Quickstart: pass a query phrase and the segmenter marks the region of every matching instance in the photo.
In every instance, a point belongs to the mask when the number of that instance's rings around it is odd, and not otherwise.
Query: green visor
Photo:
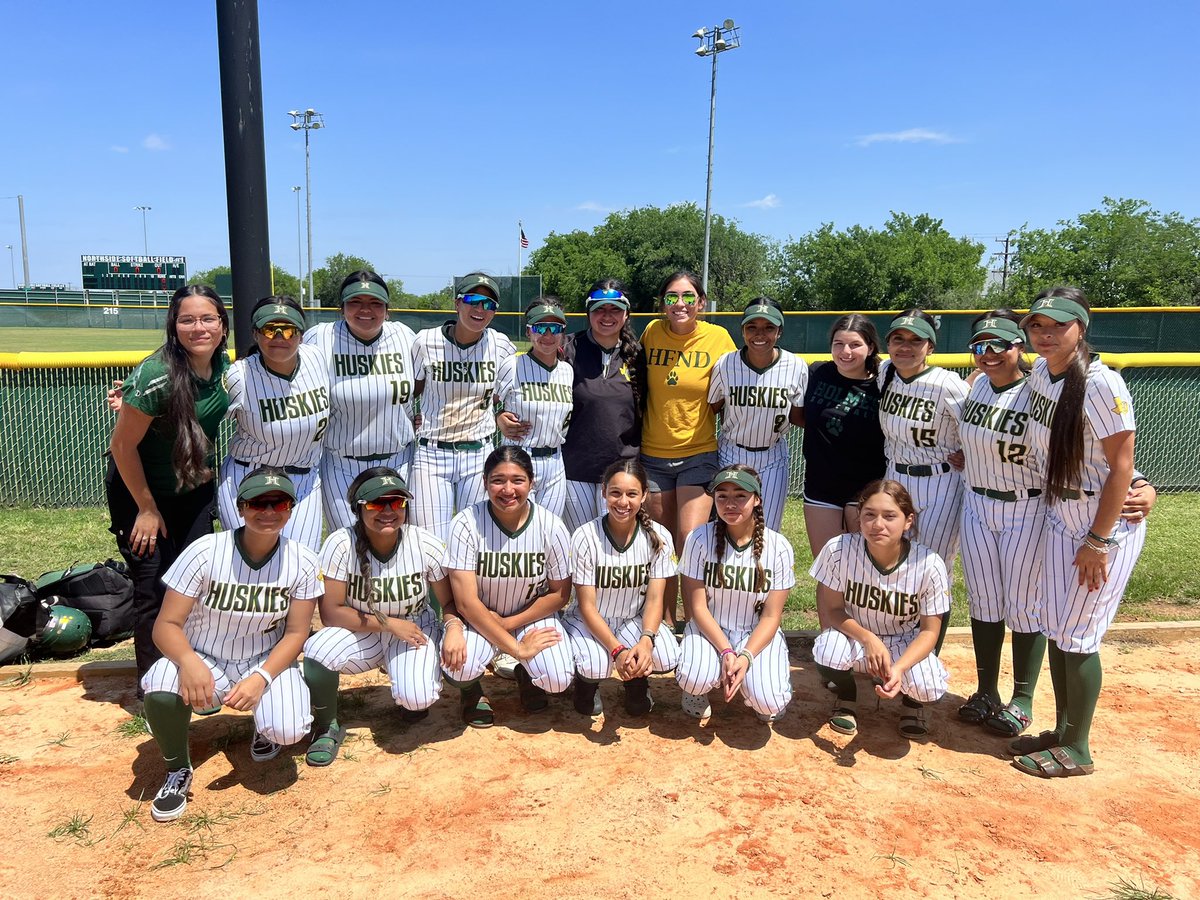
[[[743,328],[750,320],[761,319],[777,326],[782,329],[784,325],[784,319],[781,311],[767,304],[758,304],[748,307],[744,312],[741,321]]]
[[[898,330],[908,330],[920,338],[930,341],[932,344],[936,344],[937,334],[933,326],[924,319],[914,316],[903,316],[891,321],[885,340]]]
[[[547,304],[541,304],[530,309],[525,315],[525,320],[526,324],[530,325],[549,320],[557,321],[566,324],[566,317],[564,312],[561,308]]]
[[[1020,323],[1022,328],[1027,327],[1029,320],[1035,315],[1041,315],[1059,323],[1066,323],[1072,321],[1079,321],[1086,329],[1090,319],[1088,311],[1080,304],[1067,298],[1051,296],[1036,300]]]
[[[387,291],[377,283],[369,281],[361,281],[350,284],[341,292],[340,301],[343,305],[351,298],[359,296],[368,296],[380,300],[387,306],[390,299]]]
[[[355,503],[374,500],[380,497],[395,494],[411,498],[413,495],[404,480],[397,476],[389,475],[381,475],[367,480],[359,487],[354,496]]]
[[[721,470],[710,482],[707,489],[709,494],[713,494],[722,483],[732,483],[752,493],[761,495],[761,486],[759,480],[750,472],[740,469],[727,468]]]
[[[276,322],[291,324],[303,331],[306,325],[303,315],[297,310],[289,305],[280,303],[263,306],[254,312],[252,320],[253,328],[257,330],[269,323]]]
[[[970,343],[975,343],[987,335],[1013,342],[1024,342],[1024,335],[1016,323],[1009,319],[997,317],[989,317],[978,322],[974,328]]]
[[[293,500],[297,499],[295,488],[291,480],[285,474],[261,473],[248,476],[240,484],[237,494],[237,500],[250,500],[268,494],[277,492],[285,494]]]

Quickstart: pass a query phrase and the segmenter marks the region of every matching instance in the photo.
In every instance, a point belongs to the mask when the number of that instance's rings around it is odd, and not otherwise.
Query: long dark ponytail
[[[641,350],[640,342],[633,328],[627,311],[626,319],[618,336],[617,350],[624,365],[634,398],[635,407],[639,412],[643,409],[645,393],[636,362]],[[588,294],[598,290],[617,290],[629,300],[629,291],[624,282],[616,278],[602,278],[591,285]]]
[[[1064,374],[1063,386],[1051,421],[1046,476],[1047,492],[1051,503],[1064,498],[1066,492],[1078,491],[1083,463],[1083,450],[1084,412],[1087,374],[1092,351],[1082,332],[1075,352]],[[1036,301],[1047,297],[1059,297],[1071,300],[1090,312],[1090,303],[1082,290],[1073,286],[1058,286],[1044,290],[1037,295]]]

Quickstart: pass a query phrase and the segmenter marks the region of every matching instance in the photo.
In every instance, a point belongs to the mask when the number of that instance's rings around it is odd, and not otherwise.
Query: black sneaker
[[[416,710],[409,709],[403,706],[399,706],[399,716],[402,722],[410,724],[421,721],[428,717],[429,713],[429,709],[427,708]]]
[[[533,684],[532,680],[523,664],[518,664],[514,670],[514,675],[518,685],[520,699],[523,709],[527,712],[537,712],[545,709],[549,704],[546,692],[542,689]]]
[[[192,782],[193,772],[192,768],[182,768],[169,771],[163,785],[154,798],[151,804],[151,815],[153,820],[159,822],[171,821],[182,815],[186,808],[188,791]]]
[[[271,760],[277,757],[281,751],[281,746],[263,736],[261,733],[255,732],[250,749],[250,754],[253,761],[258,762],[263,762]]]
[[[625,696],[624,709],[629,715],[640,716],[648,714],[653,708],[654,704],[649,692],[649,682],[647,677],[640,677],[623,682]]]
[[[591,716],[599,715],[603,710],[598,691],[599,683],[587,681],[576,675],[573,688],[573,706],[580,715]]]

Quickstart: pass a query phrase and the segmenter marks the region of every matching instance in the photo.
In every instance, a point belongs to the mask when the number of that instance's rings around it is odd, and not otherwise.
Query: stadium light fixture
[[[16,290],[17,285],[16,283],[15,268],[14,245],[10,244],[6,244],[5,247],[9,251],[10,259],[10,272],[14,290]]]
[[[312,252],[311,182],[310,171],[310,132],[325,127],[322,114],[311,108],[303,110],[290,110],[287,114],[293,118],[290,128],[295,131],[303,130],[305,135],[305,185],[307,220],[308,255],[308,290],[310,306],[316,306],[314,287]]]
[[[727,19],[720,25],[698,29],[692,36],[701,40],[701,45],[695,52],[697,56],[712,56],[708,155],[706,189],[704,242],[702,280],[703,291],[707,294],[710,256],[711,216],[711,203],[715,113],[715,96],[717,72],[717,58],[720,53],[740,47],[740,29],[732,19]],[[709,303],[710,311],[715,311],[715,301],[710,299]]]
[[[298,258],[298,278],[300,289],[300,298],[301,306],[304,306],[304,259],[302,247],[302,227],[300,199],[300,193],[303,187],[298,185],[291,188],[296,197],[297,217],[297,236]]]

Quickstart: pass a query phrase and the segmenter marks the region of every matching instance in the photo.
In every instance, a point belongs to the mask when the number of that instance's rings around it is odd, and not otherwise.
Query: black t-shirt
[[[805,474],[804,495],[810,499],[843,506],[854,499],[859,490],[874,479],[883,477],[885,471],[884,444],[878,415],[880,392],[874,378],[859,380],[844,378],[832,362],[812,363],[805,398],[805,425],[803,443]]]
[[[570,424],[562,450],[567,480],[600,484],[605,469],[617,459],[637,458],[641,439],[641,412],[637,407],[630,374],[617,346],[610,354],[595,342],[588,331],[567,335],[563,358],[574,368],[573,407]],[[646,384],[644,374],[637,383]]]

